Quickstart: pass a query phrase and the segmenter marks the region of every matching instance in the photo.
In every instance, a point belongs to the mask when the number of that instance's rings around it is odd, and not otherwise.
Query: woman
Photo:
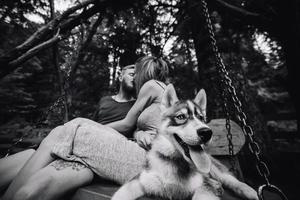
[[[22,169],[4,194],[3,199],[54,199],[68,191],[91,182],[94,176],[93,172],[100,176],[117,182],[121,184],[129,180],[139,173],[143,166],[146,152],[143,148],[149,148],[159,121],[159,106],[165,86],[164,82],[168,74],[168,65],[161,59],[149,55],[138,60],[136,64],[136,75],[135,80],[138,96],[136,102],[123,120],[104,125],[95,122],[87,119],[77,118],[67,123],[52,130],[50,134],[44,139],[39,147]],[[129,140],[121,134],[133,130],[136,124],[138,130],[135,134],[138,143]]]

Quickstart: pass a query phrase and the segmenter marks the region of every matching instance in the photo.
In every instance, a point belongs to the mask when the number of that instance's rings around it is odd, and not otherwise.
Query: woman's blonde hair
[[[136,61],[135,68],[135,79],[136,89],[137,95],[144,83],[152,79],[160,81],[165,82],[167,77],[169,73],[169,69],[167,64],[162,58],[158,58],[153,56],[145,56],[140,58]]]

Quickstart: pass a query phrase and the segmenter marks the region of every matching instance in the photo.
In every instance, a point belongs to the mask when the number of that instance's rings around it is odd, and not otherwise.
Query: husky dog
[[[225,166],[214,159],[204,151],[205,146],[210,140],[212,136],[212,130],[205,124],[206,102],[206,95],[204,90],[200,90],[193,101],[189,100],[179,102],[174,88],[170,83],[167,87],[162,98],[161,106],[162,112],[162,118],[158,133],[152,144],[152,149],[148,152],[146,166],[140,174],[130,181],[126,183],[113,195],[112,200],[133,200],[145,195],[150,196],[156,196],[169,199],[215,200],[219,200],[223,192],[222,185],[230,189],[242,198],[254,200],[258,200],[257,192],[246,184],[241,182],[229,173]]]

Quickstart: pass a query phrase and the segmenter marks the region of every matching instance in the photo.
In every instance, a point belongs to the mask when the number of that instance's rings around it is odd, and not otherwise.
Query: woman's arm
[[[135,127],[136,123],[137,120],[141,112],[147,107],[160,95],[160,91],[158,90],[157,85],[152,79],[144,84],[139,93],[136,101],[132,108],[131,108],[124,119],[119,121],[113,122],[106,125],[111,127],[119,132],[123,133],[131,131]]]
[[[136,140],[136,141],[139,145],[140,146],[146,150],[149,150],[151,148],[151,144],[157,133],[155,130],[146,130],[148,131],[139,130],[134,133],[134,137]]]

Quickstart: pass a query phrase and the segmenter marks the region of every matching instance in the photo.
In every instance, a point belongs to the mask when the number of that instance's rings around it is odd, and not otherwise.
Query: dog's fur
[[[147,153],[147,163],[144,169],[139,175],[129,182],[125,184],[116,192],[112,198],[114,200],[133,200],[145,195],[156,196],[171,199],[213,200],[219,200],[223,192],[222,186],[229,188],[238,195],[243,198],[257,200],[258,198],[256,192],[246,184],[241,182],[229,173],[225,166],[220,163],[207,154],[203,149],[210,139],[212,134],[211,130],[205,123],[206,101],[206,95],[204,90],[201,89],[193,101],[178,101],[173,85],[168,85],[162,99],[161,108],[162,106],[162,118],[157,137],[153,141],[151,150]]]

